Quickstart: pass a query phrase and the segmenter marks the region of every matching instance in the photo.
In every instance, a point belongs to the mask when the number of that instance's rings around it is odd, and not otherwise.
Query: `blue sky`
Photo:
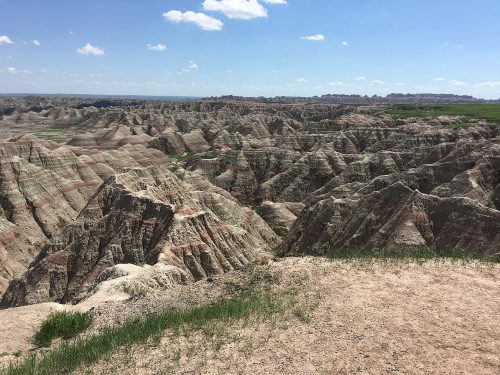
[[[41,0],[0,0],[0,92],[123,94],[200,96],[229,94],[242,95],[321,95],[327,93],[386,94],[392,92],[426,92],[468,94],[488,98],[500,98],[500,0],[174,0],[89,0],[85,1]]]

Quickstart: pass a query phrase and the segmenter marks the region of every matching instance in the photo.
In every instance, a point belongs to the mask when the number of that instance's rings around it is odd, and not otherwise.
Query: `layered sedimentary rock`
[[[484,206],[469,198],[441,198],[410,189],[400,182],[378,191],[365,195],[356,200],[347,198],[337,199],[332,197],[322,200],[300,216],[279,248],[277,253],[284,255],[335,253],[336,249],[350,248],[355,249],[401,249],[415,247],[431,248],[437,252],[453,250],[468,251],[484,255],[500,255],[500,212]]]
[[[117,264],[152,265],[159,263],[174,266],[183,271],[188,279],[197,280],[240,268],[249,262],[269,256],[269,252],[278,242],[277,236],[267,224],[251,210],[241,207],[236,201],[218,193],[218,189],[206,185],[202,191],[190,184],[190,180],[197,178],[179,170],[183,181],[164,167],[138,168],[112,177],[100,186],[98,192],[91,198],[74,223],[68,226],[60,239],[45,246],[31,267],[22,278],[13,282],[3,297],[2,306],[11,306],[48,301],[72,302],[92,286],[101,273]]]
[[[166,157],[158,151],[139,147],[128,146],[108,153],[97,152],[79,156],[63,147],[51,150],[41,145],[35,138],[22,138],[14,141],[0,143],[0,291],[4,290],[8,281],[22,273],[47,241],[60,237],[67,226],[73,222],[105,179],[127,168],[166,162]]]
[[[32,262],[27,273],[11,284],[3,302],[5,306],[50,300],[77,301],[91,294],[96,298],[110,288],[122,291],[129,282],[151,278],[164,287],[176,282],[191,282],[237,268],[249,261],[273,254],[323,254],[347,247],[365,249],[425,248],[440,251],[457,249],[491,255],[498,254],[500,193],[500,143],[498,127],[484,120],[450,116],[396,119],[387,113],[388,107],[379,105],[328,105],[321,100],[281,102],[226,100],[219,99],[188,101],[105,100],[33,97],[0,101],[0,137],[8,141],[0,143],[0,292]]]

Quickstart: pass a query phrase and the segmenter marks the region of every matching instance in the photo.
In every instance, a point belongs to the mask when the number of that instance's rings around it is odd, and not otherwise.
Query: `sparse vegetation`
[[[176,159],[180,162],[184,162],[188,160],[193,154],[193,152],[192,151],[188,151],[183,154],[175,156],[173,157]]]
[[[471,261],[476,260],[487,262],[500,263],[500,258],[495,256],[489,256],[459,249],[442,249],[435,251],[426,247],[410,247],[387,249],[370,249],[350,247],[335,249],[331,249],[325,254],[332,259],[344,259],[348,260],[361,259],[387,259],[402,260],[406,259],[411,260],[434,259],[438,258],[446,259]]]
[[[452,128],[456,130],[461,129],[466,129],[470,127],[471,125],[471,123],[465,122],[461,122],[459,123],[455,123],[451,125]]]
[[[147,293],[147,288],[144,286],[136,283],[132,283],[125,286],[124,291],[131,296],[132,299],[139,299],[145,297]]]
[[[273,227],[274,232],[279,236],[281,237],[285,237],[289,232],[288,228],[284,226],[276,226],[278,227]]]
[[[59,129],[55,128],[53,129],[46,129],[37,131],[33,131],[33,135],[40,139],[46,140],[50,140],[59,143],[63,143],[67,141],[80,133],[81,132],[70,129]]]
[[[160,339],[166,330],[179,331],[182,327],[184,334],[188,330],[210,327],[213,322],[228,322],[243,319],[255,318],[266,319],[285,310],[289,305],[286,296],[274,294],[267,290],[252,290],[245,290],[238,296],[232,299],[224,299],[210,305],[184,310],[170,310],[154,314],[142,319],[137,318],[126,321],[123,325],[107,328],[96,334],[70,342],[65,342],[53,350],[31,355],[18,363],[14,364],[0,372],[4,375],[51,374],[70,373],[85,364],[89,365],[95,363],[107,355],[122,349],[128,348],[135,344],[143,344],[152,339]],[[46,328],[44,334],[40,337],[47,341],[50,337],[54,337],[53,329]],[[58,320],[52,316],[50,326]],[[66,316],[61,321],[65,323]]]
[[[69,312],[64,311],[53,313],[43,322],[39,330],[34,334],[34,344],[40,347],[49,346],[54,339],[61,337],[65,339],[73,338],[88,328],[92,322],[92,318],[89,314],[85,314],[77,312]]]
[[[385,112],[397,118],[402,118],[402,119],[414,117],[421,118],[431,118],[443,115],[456,116],[461,116],[468,122],[462,122],[459,124],[454,124],[451,126],[460,125],[461,128],[471,120],[485,120],[492,126],[498,126],[500,123],[500,105],[492,104],[457,104],[423,105],[403,105],[394,105]]]
[[[309,323],[311,320],[310,316],[309,315],[305,310],[301,308],[298,308],[293,311],[294,316],[295,316],[301,321],[305,323]]]

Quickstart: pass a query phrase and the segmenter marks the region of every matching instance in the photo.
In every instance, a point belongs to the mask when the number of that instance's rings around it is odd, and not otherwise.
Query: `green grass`
[[[307,312],[303,309],[298,308],[294,310],[293,311],[293,315],[299,319],[301,321],[305,323],[310,323],[311,319]]]
[[[276,226],[278,227],[273,227],[273,231],[279,236],[281,237],[285,237],[289,232],[288,228],[284,226]]]
[[[35,130],[31,133],[38,138],[44,140],[50,140],[59,143],[64,143],[69,140],[75,136],[79,134],[79,132],[74,130],[62,129],[45,129],[41,130]]]
[[[271,316],[284,311],[287,305],[286,299],[269,291],[246,291],[232,299],[221,300],[210,305],[184,310],[170,310],[150,315],[142,319],[132,319],[119,326],[107,328],[96,334],[70,342],[64,342],[58,347],[50,351],[33,354],[19,362],[0,371],[4,375],[40,375],[65,374],[70,373],[82,366],[95,364],[105,356],[136,344],[144,344],[151,339],[159,340],[166,330],[178,330],[182,327],[187,327],[191,329],[201,329],[214,321],[227,322],[250,318],[251,316],[265,319]]]
[[[54,339],[61,337],[65,339],[73,338],[88,328],[92,322],[92,318],[89,314],[85,314],[77,312],[69,312],[63,311],[53,313],[43,322],[39,330],[35,334],[33,340],[34,344],[40,347],[49,346]]]
[[[388,249],[381,250],[350,247],[329,250],[326,254],[327,258],[334,259],[348,260],[363,259],[368,260],[372,259],[403,260],[447,259],[469,261],[475,260],[493,263],[500,263],[500,257],[489,256],[458,249],[443,249],[435,251],[426,247],[412,247]]]
[[[183,154],[175,156],[172,156],[176,159],[181,162],[184,162],[188,160],[194,153],[192,151],[188,151]]]
[[[403,119],[412,117],[423,118],[434,118],[442,115],[461,116],[468,121],[475,119],[480,120],[484,120],[493,125],[498,126],[500,123],[500,105],[494,104],[443,104],[441,105],[400,105],[390,106],[392,107],[385,112],[396,118],[401,118]]]

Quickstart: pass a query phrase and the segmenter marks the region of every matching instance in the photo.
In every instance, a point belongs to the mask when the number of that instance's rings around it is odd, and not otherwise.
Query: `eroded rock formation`
[[[347,247],[365,249],[427,248],[437,252],[454,249],[494,256],[500,255],[500,142],[497,124],[456,116],[396,119],[387,113],[385,105],[330,105],[323,101],[244,101],[236,98],[190,101],[104,100],[32,97],[0,100],[0,202],[0,292],[12,281],[1,305],[8,306],[46,301],[78,301],[110,286],[120,288],[133,278],[145,285],[196,281],[241,267],[248,262],[273,255],[326,254]],[[149,277],[158,282],[144,282]]]
[[[219,193],[218,189],[205,186],[203,190],[199,190],[188,182],[196,178],[184,172],[181,180],[164,166],[148,168],[136,168],[110,178],[102,184],[75,221],[64,230],[63,237],[45,246],[31,267],[21,279],[14,281],[4,295],[1,306],[9,306],[46,301],[72,302],[93,285],[98,277],[108,268],[119,264],[152,265],[159,263],[174,266],[182,270],[188,279],[198,280],[243,267],[246,263],[267,257],[273,247],[278,244],[278,237],[264,221],[251,210],[243,208],[233,199]]]

